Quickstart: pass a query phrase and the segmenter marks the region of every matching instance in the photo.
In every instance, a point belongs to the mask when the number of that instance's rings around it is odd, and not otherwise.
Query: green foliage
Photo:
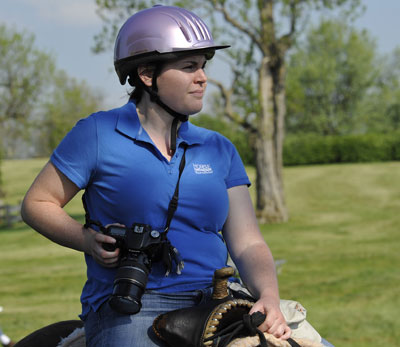
[[[0,170],[0,198],[2,198],[4,195],[3,187],[2,170]],[[1,146],[0,147],[0,169],[2,166],[2,162],[3,158]],[[1,200],[0,201],[1,203]]]
[[[376,132],[387,133],[400,129],[400,48],[400,46],[391,53],[381,58],[377,63],[380,67],[380,73],[373,90],[366,95],[364,100],[363,107],[360,111],[360,115],[364,124],[366,129],[371,129]]]
[[[98,111],[101,104],[102,93],[98,91],[94,91],[83,81],[77,81],[76,79],[68,77],[66,73],[62,71],[58,71],[54,76],[53,80],[52,89],[48,96],[46,101],[43,106],[43,120],[40,121],[40,134],[38,137],[41,141],[41,155],[49,155],[54,149],[66,134],[75,124],[79,119],[83,118],[96,111]]]
[[[395,346],[400,338],[399,332],[400,318],[397,312],[400,304],[398,292],[398,265],[400,261],[398,229],[400,222],[400,180],[400,162],[387,163],[332,165],[289,167],[284,168],[284,179],[287,203],[291,212],[289,223],[272,225],[261,225],[262,232],[272,251],[276,260],[285,260],[278,275],[281,298],[297,300],[307,308],[307,319],[321,334],[337,347]],[[0,230],[1,278],[0,295],[4,309],[0,316],[0,324],[5,333],[15,341],[46,325],[68,319],[76,319],[80,311],[79,297],[86,277],[83,254],[59,246],[47,240],[21,223],[10,229]],[[13,187],[13,201],[19,200],[43,165],[44,159],[29,160],[4,160],[4,179],[7,187]],[[79,197],[66,206],[81,221],[84,214]],[[247,168],[253,180],[254,168]]]
[[[312,134],[291,135],[287,137],[284,146],[284,165],[303,165],[316,164],[339,163],[372,162],[400,160],[400,132],[389,134],[370,134],[354,135],[332,136],[323,136]]]
[[[254,152],[251,147],[250,143],[249,138],[245,131],[238,126],[234,124],[228,122],[220,117],[215,117],[205,114],[201,114],[191,118],[191,122],[196,125],[212,130],[216,131],[220,133],[226,137],[234,144],[238,151],[245,165],[254,165],[255,159]]]
[[[40,98],[46,87],[54,70],[54,63],[53,59],[50,55],[35,48],[34,41],[34,36],[24,32],[19,32],[8,28],[4,25],[0,25],[0,140],[0,144],[3,148],[3,152],[6,157],[12,157],[15,153],[16,144],[22,140],[29,138],[29,129],[36,115],[35,111],[40,102]]]
[[[304,42],[301,42],[291,56],[288,66],[287,85],[287,111],[286,124],[288,133],[314,133],[324,135],[334,135],[365,131],[364,119],[360,115],[362,103],[369,97],[372,90],[376,86],[379,74],[375,44],[367,32],[357,30],[343,20],[322,20],[319,25],[310,29]]]

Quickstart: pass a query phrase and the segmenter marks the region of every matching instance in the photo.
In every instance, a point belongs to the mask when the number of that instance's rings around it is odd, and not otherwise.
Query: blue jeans
[[[323,346],[330,347],[334,347],[334,345],[333,345],[329,342],[323,338],[322,339],[321,344],[322,342]]]
[[[188,292],[169,293],[162,293],[155,291],[146,291],[142,298],[142,307],[140,312],[135,315],[130,315],[120,314],[111,309],[107,302],[103,304],[97,312],[90,312],[85,321],[86,347],[138,347],[165,346],[155,335],[152,330],[152,324],[155,318],[160,314],[177,309],[194,306],[202,303],[210,298],[212,293],[212,288],[207,289]]]

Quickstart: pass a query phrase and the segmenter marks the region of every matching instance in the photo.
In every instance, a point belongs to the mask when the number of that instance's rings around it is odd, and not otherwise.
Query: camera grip
[[[106,243],[102,243],[102,248],[107,251],[110,252],[112,252],[116,250],[117,248],[117,244]]]

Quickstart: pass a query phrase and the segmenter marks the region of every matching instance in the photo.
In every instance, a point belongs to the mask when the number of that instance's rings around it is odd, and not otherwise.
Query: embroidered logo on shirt
[[[210,164],[193,164],[194,172],[197,174],[211,174],[213,173],[213,169],[211,168]]]

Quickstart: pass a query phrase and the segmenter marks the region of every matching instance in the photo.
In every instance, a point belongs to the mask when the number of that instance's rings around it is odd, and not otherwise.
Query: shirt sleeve
[[[53,153],[50,159],[57,169],[58,169],[69,179],[81,189],[86,187],[95,171],[97,159],[97,140],[96,121],[94,117],[90,116],[90,117],[80,120],[63,139]]]
[[[240,156],[235,146],[230,142],[231,157],[230,168],[228,176],[226,179],[226,185],[227,189],[231,188],[235,186],[244,185],[250,186],[251,184]]]

